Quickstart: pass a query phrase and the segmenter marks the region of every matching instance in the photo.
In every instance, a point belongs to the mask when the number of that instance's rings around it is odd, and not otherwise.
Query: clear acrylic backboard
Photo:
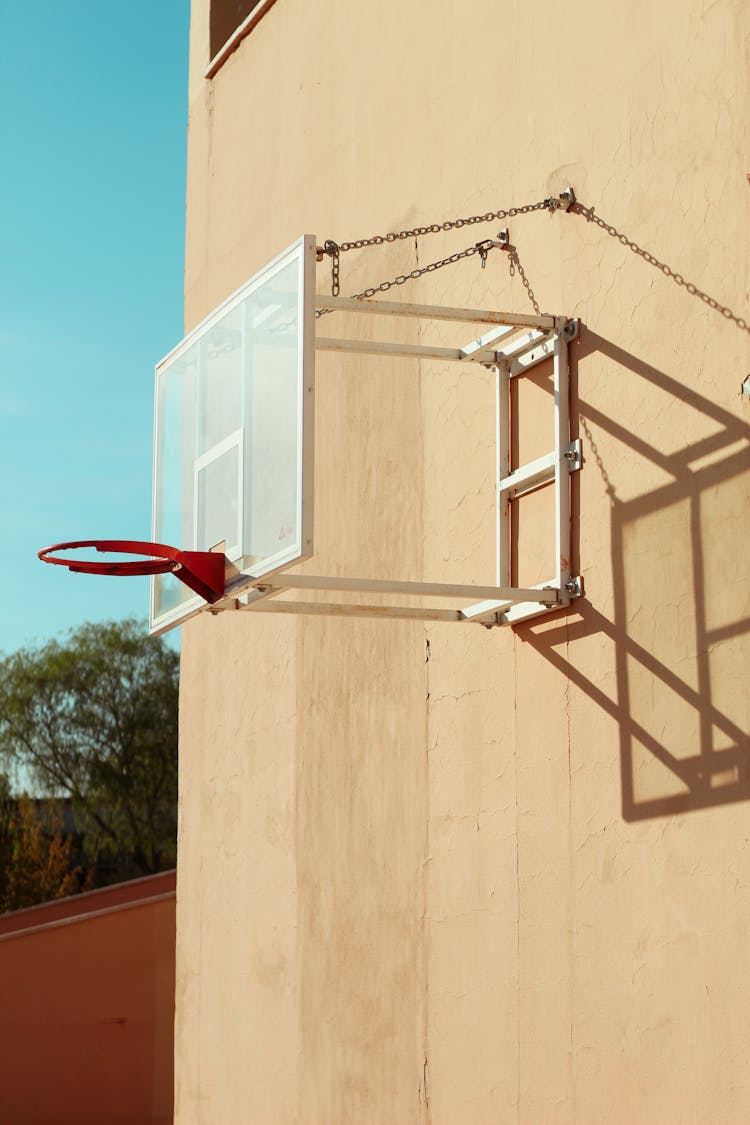
[[[306,234],[229,297],[156,366],[152,539],[185,550],[221,550],[227,557],[225,589],[228,594],[311,555],[313,546],[313,447],[315,295],[315,237]],[[151,580],[150,631],[155,634],[180,623],[202,608],[203,602],[171,574],[156,575]]]

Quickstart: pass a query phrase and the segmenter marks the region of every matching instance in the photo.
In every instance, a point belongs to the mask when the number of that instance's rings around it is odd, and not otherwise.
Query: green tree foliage
[[[13,776],[32,782],[40,794],[72,797],[77,832],[82,833],[87,861],[96,862],[100,881],[157,872],[175,863],[176,843],[178,657],[160,638],[149,638],[139,621],[87,624],[72,633],[66,643],[52,641],[39,648],[21,650],[0,660],[0,760]]]

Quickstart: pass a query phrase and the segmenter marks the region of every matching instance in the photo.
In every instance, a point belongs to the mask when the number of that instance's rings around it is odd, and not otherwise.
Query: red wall
[[[0,1123],[22,1125],[172,1125],[175,901],[175,875],[171,872],[0,917]]]

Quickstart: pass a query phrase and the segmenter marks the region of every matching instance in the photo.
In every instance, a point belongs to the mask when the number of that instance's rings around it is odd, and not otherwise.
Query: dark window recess
[[[210,9],[210,52],[212,59],[260,2],[260,0],[211,0]]]

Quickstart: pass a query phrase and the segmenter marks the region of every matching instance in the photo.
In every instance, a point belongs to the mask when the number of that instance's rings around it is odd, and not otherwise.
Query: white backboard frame
[[[304,235],[233,293],[192,330],[156,367],[154,442],[154,487],[152,501],[152,540],[163,543],[165,473],[159,473],[164,455],[159,446],[162,429],[160,380],[214,328],[283,269],[296,261],[298,268],[297,334],[297,413],[295,421],[296,463],[296,504],[295,525],[290,529],[291,544],[267,554],[247,567],[227,565],[225,592],[234,594],[261,579],[310,557],[313,552],[314,501],[315,299],[316,239],[311,235]],[[151,578],[149,631],[153,634],[163,633],[205,609],[205,603],[196,595],[181,591],[179,604],[161,612],[157,608],[159,583],[177,583],[173,575],[158,575]],[[184,538],[193,541],[170,544],[185,550],[206,549],[214,544],[201,546],[195,543],[198,524],[197,500],[199,472],[229,447],[243,430],[239,424],[234,431],[195,458],[190,476],[193,498],[192,533],[184,532]],[[244,518],[244,469],[241,443],[239,448],[238,527],[240,534]],[[225,543],[224,548],[230,564],[240,563],[243,549],[238,544]]]

